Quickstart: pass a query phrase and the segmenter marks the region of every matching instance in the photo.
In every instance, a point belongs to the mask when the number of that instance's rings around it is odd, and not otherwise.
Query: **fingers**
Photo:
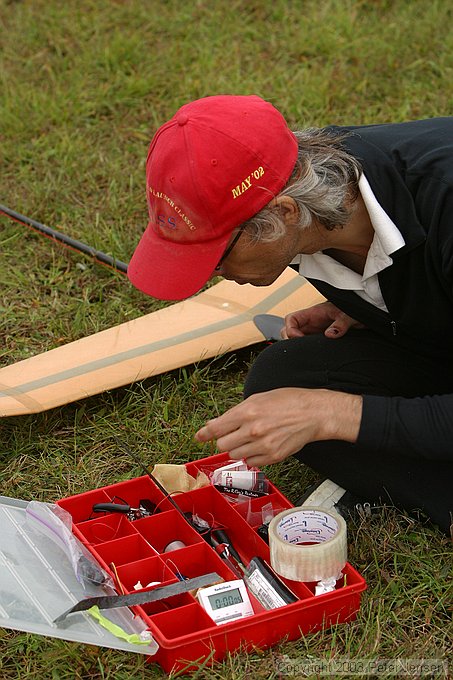
[[[325,336],[332,338],[339,338],[345,335],[350,328],[356,323],[354,319],[344,313],[340,312],[333,322],[325,331]]]
[[[201,428],[195,434],[195,440],[201,443],[216,440],[219,448],[222,450],[228,450],[222,447],[227,445],[234,446],[241,445],[240,436],[238,432],[242,422],[240,415],[244,401],[242,403],[230,409],[222,415],[216,418],[210,420]],[[229,436],[230,440],[225,441]]]
[[[289,338],[286,327],[283,327],[280,332],[280,335],[283,340],[284,338],[284,340]]]
[[[214,421],[208,421],[205,426],[201,428],[196,432],[194,437],[197,442],[204,443],[212,440],[215,436],[211,433],[210,424]]]
[[[285,317],[285,324],[281,331],[281,335],[283,339],[287,339],[295,337],[301,337],[305,334],[303,333],[302,328],[305,318],[305,316],[302,311],[289,314]]]
[[[301,310],[298,310],[289,314],[285,318],[285,330],[287,338],[302,337],[306,335],[320,333],[324,332],[331,322],[336,318],[336,314],[341,312],[333,305],[326,301]]]
[[[322,303],[306,310],[300,310],[287,315],[285,318],[285,325],[281,332],[281,338],[286,339],[301,337],[310,334],[324,332],[325,336],[329,338],[339,338],[345,335],[351,327],[360,328],[364,327],[348,315],[342,312],[330,303]]]
[[[253,444],[253,435],[250,431],[246,421],[236,422],[236,417],[234,412],[237,407],[234,407],[219,417],[211,420],[195,434],[195,439],[199,442],[205,442],[215,440],[220,451],[229,451],[232,458],[237,459],[242,458],[242,451],[245,447],[248,451]]]
[[[339,328],[336,322],[335,323],[328,327],[325,332],[325,336],[327,337],[334,338],[338,338],[343,336],[346,332],[347,331],[341,328],[342,327]]]
[[[286,329],[287,340],[288,339],[298,337],[302,337],[306,334],[299,328],[292,327],[288,329]]]
[[[231,409],[221,416],[211,420],[195,434],[195,439],[200,442],[215,440],[219,451],[228,451],[231,459],[236,460],[244,459],[249,464],[255,465],[258,460],[261,465],[279,461],[278,457],[273,455],[275,447],[266,444],[267,427],[260,422],[256,422],[258,415],[256,409],[243,402],[241,404]],[[250,457],[256,462],[250,464]]]
[[[211,420],[195,434],[195,439],[200,442],[215,440],[220,451],[228,451],[231,458],[235,460],[244,459],[249,465],[260,466],[279,462],[300,450],[310,442],[337,439],[353,443],[357,440],[362,414],[362,398],[357,395],[352,395],[325,389],[308,389],[287,387],[254,394],[219,417]]]
[[[228,451],[231,458],[235,460],[243,459],[250,465],[265,465],[279,462],[301,448],[306,442],[305,433],[297,413],[300,408],[300,389],[287,389],[253,395],[217,418],[211,420],[194,435],[198,442],[216,441],[219,451]]]

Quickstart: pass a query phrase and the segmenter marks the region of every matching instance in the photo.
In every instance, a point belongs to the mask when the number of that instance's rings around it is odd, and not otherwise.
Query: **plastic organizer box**
[[[119,579],[125,592],[136,592],[133,585],[159,581],[164,585],[178,581],[177,573],[189,578],[216,571],[225,581],[238,578],[209,544],[184,519],[147,475],[136,478],[59,500],[58,504],[72,515],[74,533],[88,548],[114,580]],[[314,584],[282,580],[298,598],[296,602],[271,610],[265,610],[250,592],[250,598],[255,614],[217,626],[194,596],[187,593],[166,600],[135,607],[133,611],[146,623],[159,646],[159,651],[148,660],[159,663],[165,671],[190,671],[205,660],[220,660],[229,652],[240,649],[249,650],[268,647],[285,640],[292,640],[323,627],[352,620],[359,608],[361,595],[367,583],[348,562],[334,591],[314,597]],[[289,500],[269,481],[269,495],[232,505],[213,485],[173,496],[183,512],[190,512],[215,523],[217,528],[224,528],[246,565],[255,555],[269,562],[269,547],[256,531],[260,523],[248,522],[246,517],[258,516],[261,508],[271,502],[274,513],[293,507]],[[157,512],[150,516],[131,521],[124,515],[113,513],[92,517],[92,504],[122,500],[135,508],[144,497],[155,503]],[[201,469],[219,467],[228,461],[228,454],[220,454],[185,464],[189,474],[195,478]],[[164,553],[164,547],[172,540],[182,541],[186,547]]]

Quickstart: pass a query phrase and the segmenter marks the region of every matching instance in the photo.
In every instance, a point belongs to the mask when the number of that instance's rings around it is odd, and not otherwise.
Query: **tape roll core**
[[[270,563],[273,569],[280,575],[288,579],[296,581],[313,582],[333,578],[338,578],[347,561],[347,530],[345,520],[337,512],[319,507],[304,507],[292,508],[282,512],[274,517],[269,526]]]

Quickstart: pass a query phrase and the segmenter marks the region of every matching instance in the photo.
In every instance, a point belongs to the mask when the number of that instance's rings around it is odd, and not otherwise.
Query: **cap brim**
[[[134,286],[148,295],[159,299],[172,301],[181,300],[191,296],[200,290],[212,276],[230,238],[230,234],[224,235],[219,239],[201,243],[180,244],[176,242],[162,239],[155,231],[153,223],[149,223],[129,263],[127,274],[129,279]]]

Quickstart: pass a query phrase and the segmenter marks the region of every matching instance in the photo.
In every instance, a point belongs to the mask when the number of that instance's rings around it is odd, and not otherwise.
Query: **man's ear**
[[[287,225],[296,224],[299,220],[299,209],[295,200],[291,197],[284,195],[279,195],[272,200],[271,205],[279,210],[282,218]]]

